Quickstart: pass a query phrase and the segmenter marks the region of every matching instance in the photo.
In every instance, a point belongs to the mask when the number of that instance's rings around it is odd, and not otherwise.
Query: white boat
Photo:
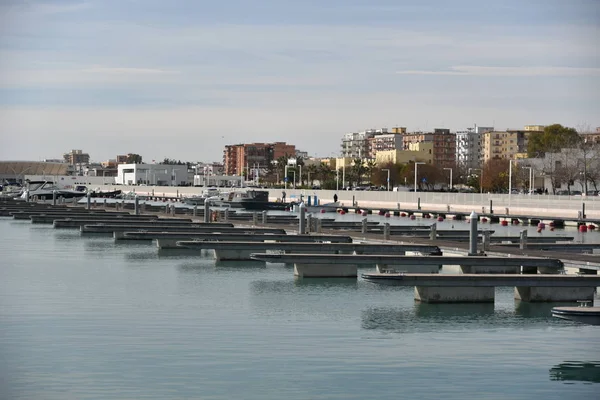
[[[188,197],[184,198],[182,201],[184,204],[196,206],[203,206],[207,200],[210,204],[227,199],[228,194],[221,192],[218,188],[208,188],[199,195],[195,195]]]
[[[54,182],[48,181],[29,181],[27,184],[27,188],[22,192],[21,198],[27,200],[27,198],[37,197],[37,199],[42,200],[52,199],[54,192],[56,192],[56,197],[68,199],[78,198],[86,196],[86,192],[79,190],[72,190],[62,189],[55,185]]]

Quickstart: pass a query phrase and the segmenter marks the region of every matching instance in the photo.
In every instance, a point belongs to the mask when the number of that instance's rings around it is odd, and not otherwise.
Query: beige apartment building
[[[390,163],[396,164],[397,163],[424,162],[431,164],[433,163],[434,155],[433,156],[434,142],[417,142],[415,143],[410,143],[407,150],[391,150],[378,152],[375,158],[377,165],[382,165]]]
[[[492,159],[515,159],[521,153],[526,153],[530,134],[537,131],[527,130],[509,130],[505,131],[497,131],[487,132],[482,135],[483,148],[482,150],[484,163]]]

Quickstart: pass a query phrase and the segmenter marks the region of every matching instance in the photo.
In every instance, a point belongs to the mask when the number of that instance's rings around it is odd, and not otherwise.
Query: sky
[[[147,161],[169,158],[191,161],[220,161],[225,144],[285,141],[314,156],[337,156],[344,133],[402,125],[410,130],[428,130],[439,127],[461,130],[474,124],[512,130],[528,124],[561,124],[574,127],[600,125],[600,0],[509,0],[497,1],[465,0],[365,0],[255,0],[0,0],[0,160],[39,160],[59,157],[72,149],[82,149],[96,162],[114,158],[117,154],[138,153]]]

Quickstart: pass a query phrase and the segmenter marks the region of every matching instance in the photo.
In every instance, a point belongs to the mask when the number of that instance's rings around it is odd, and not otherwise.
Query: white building
[[[482,141],[482,134],[486,132],[490,132],[495,129],[492,127],[479,127],[475,124],[474,128],[468,128],[465,130],[456,132],[456,158],[457,164],[462,166],[465,168],[479,168],[482,161],[482,150],[483,146]]]
[[[358,158],[366,158],[369,153],[369,143],[368,139],[380,134],[387,134],[387,128],[380,129],[372,129],[361,132],[348,133],[342,138],[341,149],[341,157]]]
[[[191,183],[189,177],[187,165],[153,164],[119,164],[117,176],[115,182],[122,185],[138,185],[142,184],[160,186],[185,186]]]

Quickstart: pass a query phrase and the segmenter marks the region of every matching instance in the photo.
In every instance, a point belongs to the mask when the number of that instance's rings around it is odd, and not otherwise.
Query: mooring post
[[[478,227],[478,216],[473,210],[470,216],[470,233],[469,240],[470,238],[469,247],[469,256],[475,256],[477,253],[477,245],[478,233],[477,235]]]
[[[268,211],[267,210],[263,210],[265,211],[262,211],[262,223],[263,225],[267,224],[268,220],[267,213],[268,215]]]
[[[491,242],[491,231],[487,230],[485,231],[483,231],[483,251],[489,251],[490,246]]]
[[[257,225],[258,223],[258,214],[256,211],[252,213],[252,221],[253,225]]]
[[[493,214],[493,200],[490,199],[490,214]]]
[[[55,190],[53,190],[52,195],[52,205],[55,206],[56,206],[57,195],[57,191]]]
[[[526,250],[527,248],[527,238],[528,238],[527,234],[527,230],[521,230],[520,233],[520,237],[519,248],[522,250]]]
[[[105,208],[106,210],[107,204],[107,200],[108,199],[104,198],[103,203],[103,208]]]
[[[418,199],[418,210],[421,210],[421,200],[419,196]]]
[[[229,213],[229,209],[226,208],[224,211],[224,222],[228,222]]]
[[[434,222],[430,227],[430,240],[435,241],[437,238],[437,223]]]
[[[204,223],[210,223],[210,205],[208,201],[205,201],[204,204]]]
[[[389,240],[390,238],[390,224],[385,222],[383,231],[384,233],[384,240]]]
[[[176,208],[175,204],[171,204],[171,212],[174,217],[176,214]]]
[[[193,216],[196,217],[197,217],[197,205],[194,205],[193,212]]]
[[[300,203],[299,208],[300,206],[299,225],[299,234],[302,235],[306,234],[306,220],[304,203]]]
[[[367,220],[368,222],[367,218],[364,218],[362,221],[362,227],[361,232],[364,234],[368,233],[367,232],[367,225],[368,227]]]
[[[87,203],[86,207],[88,211],[89,210],[91,209],[91,193],[88,191],[86,195],[87,199]]]
[[[306,217],[307,222],[306,223],[306,232],[307,234],[312,232],[313,230],[313,219],[312,214],[308,213]]]
[[[584,219],[586,218],[585,207],[585,203],[582,203],[582,218]]]
[[[134,211],[135,215],[139,215],[140,214],[139,203],[139,198],[136,194],[135,196],[134,203]]]
[[[29,190],[26,190],[25,193],[25,201],[28,202],[30,201]]]
[[[316,233],[320,234],[322,231],[322,220],[318,218],[316,220]]]

